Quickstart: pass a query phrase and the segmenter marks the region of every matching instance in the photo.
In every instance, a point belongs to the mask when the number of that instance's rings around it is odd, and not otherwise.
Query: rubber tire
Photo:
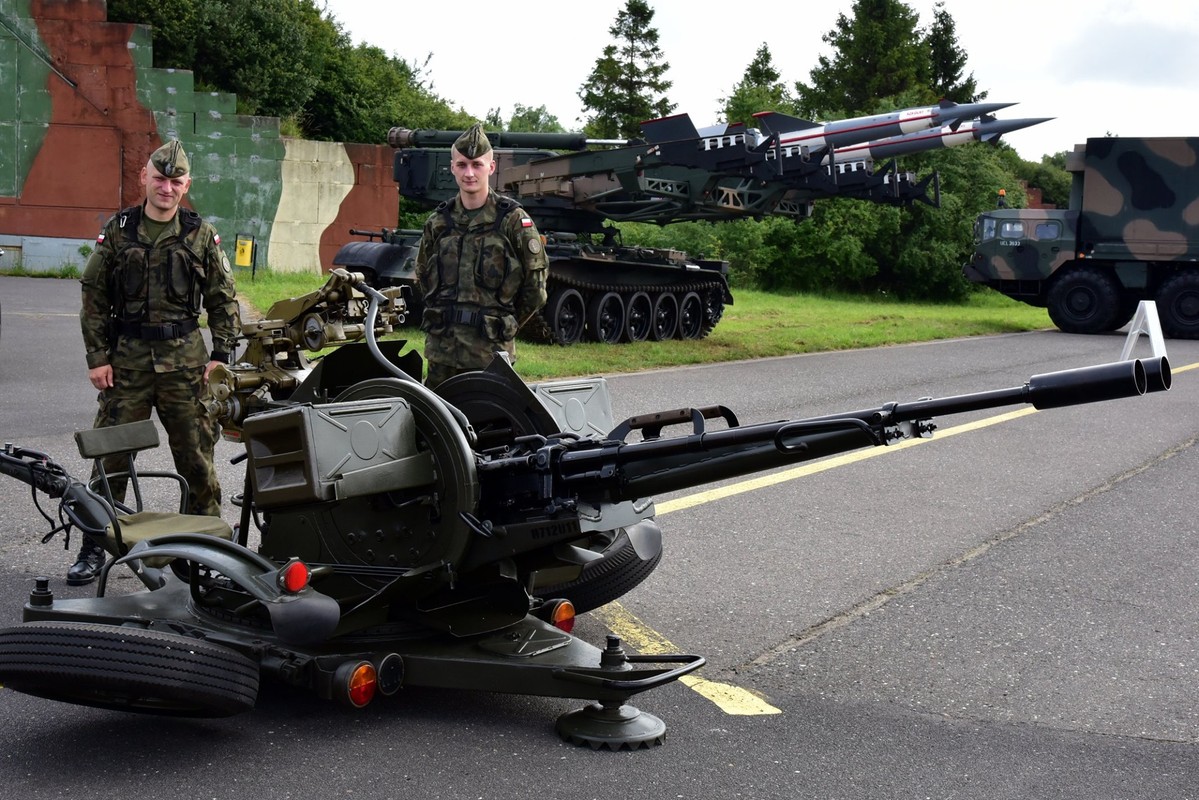
[[[1199,339],[1199,271],[1187,270],[1169,278],[1162,283],[1156,294],[1157,307],[1163,332],[1167,337],[1181,339]]]
[[[1050,318],[1058,328],[1067,333],[1094,334],[1114,330],[1113,325],[1122,307],[1120,287],[1110,274],[1088,267],[1077,267],[1058,277],[1047,293],[1047,307]]]
[[[619,342],[624,334],[626,314],[623,298],[616,292],[607,292],[601,295],[594,295],[589,306],[587,322],[590,338],[594,341],[607,344],[614,344]]]
[[[652,324],[653,304],[647,292],[636,292],[629,299],[625,305],[624,341],[631,342],[642,342],[649,338]]]
[[[656,568],[662,557],[661,546],[649,559],[644,559],[637,553],[624,529],[618,529],[613,539],[600,550],[602,558],[587,564],[577,579],[558,584],[534,587],[533,592],[537,597],[570,600],[577,614],[582,614],[600,607],[621,597],[645,580]],[[637,524],[658,526],[654,522],[647,520]]]
[[[687,292],[679,303],[679,320],[677,335],[680,339],[697,339],[702,338],[704,331],[704,305],[699,295],[694,292]]]
[[[261,680],[258,663],[232,649],[190,637],[157,630],[78,622],[39,622],[0,630],[0,684],[19,692],[57,701],[122,711],[186,717],[227,717],[253,709]]]
[[[666,341],[674,338],[678,328],[679,316],[679,309],[678,300],[672,292],[664,292],[654,299],[650,337],[653,341]]]
[[[550,329],[552,338],[555,343],[565,346],[577,343],[582,339],[585,327],[586,315],[586,308],[581,294],[573,288],[564,287],[555,290],[551,295],[544,310],[544,315]]]

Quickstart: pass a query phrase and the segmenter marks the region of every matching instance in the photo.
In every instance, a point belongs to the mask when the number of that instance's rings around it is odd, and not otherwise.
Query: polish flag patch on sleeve
[[[102,231],[98,236],[96,240],[97,245],[99,245],[103,243],[105,239],[105,235]]]
[[[533,221],[528,217],[522,217],[521,224],[523,228],[528,228],[533,226]]]
[[[220,236],[214,232],[214,240],[216,245],[219,246],[221,242]]]

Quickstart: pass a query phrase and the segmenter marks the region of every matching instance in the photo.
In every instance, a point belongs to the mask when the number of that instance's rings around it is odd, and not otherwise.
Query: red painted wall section
[[[359,144],[344,144],[348,158],[355,165],[356,181],[350,192],[342,202],[334,222],[325,229],[320,239],[320,260],[322,271],[329,272],[333,267],[333,258],[340,247],[348,241],[364,240],[348,233],[351,228],[376,231],[383,227],[393,228],[397,225],[399,206],[398,188],[392,179],[394,150],[388,146]]]
[[[0,210],[6,228],[27,235],[90,239],[117,209],[140,201],[140,169],[160,142],[153,115],[137,102],[135,72],[128,45],[133,26],[107,23],[104,0],[34,0],[29,7],[58,74],[50,74],[47,85],[53,101],[50,128],[32,166],[18,204]]]

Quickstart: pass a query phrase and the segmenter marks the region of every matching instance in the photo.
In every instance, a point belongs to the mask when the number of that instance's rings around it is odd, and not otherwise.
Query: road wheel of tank
[[[58,701],[123,711],[189,717],[224,717],[251,710],[256,701],[260,677],[258,664],[237,651],[198,639],[163,631],[79,622],[29,623],[0,631],[0,683],[19,692]]]
[[[1112,275],[1086,266],[1070,270],[1055,280],[1047,295],[1047,308],[1051,319],[1058,328],[1065,332],[1089,334],[1110,331],[1121,309],[1120,288]]]
[[[663,292],[654,300],[650,336],[653,341],[664,341],[674,338],[679,322],[679,308],[677,296],[670,292]]]
[[[724,309],[724,300],[719,290],[710,290],[705,294],[703,330],[701,334],[701,338],[708,336],[719,322],[723,315]]]
[[[588,308],[588,328],[591,338],[595,341],[607,344],[616,344],[624,334],[626,313],[623,299],[617,291],[594,295]]]
[[[697,339],[703,336],[704,311],[703,302],[698,294],[694,292],[687,292],[679,303],[679,321],[677,334],[680,339]]]
[[[586,319],[584,298],[577,290],[567,287],[562,287],[555,290],[550,296],[545,308],[544,315],[549,325],[555,343],[562,345],[570,345],[581,341],[584,332]]]
[[[653,316],[653,304],[649,295],[645,292],[636,292],[627,300],[625,312],[624,340],[630,342],[642,342],[649,338],[651,331]]]
[[[600,607],[621,597],[643,581],[654,571],[662,556],[662,543],[661,530],[653,520],[644,520],[626,528],[593,534],[585,548],[597,552],[600,557],[587,563],[576,579],[555,584],[541,585],[535,581],[532,592],[537,596],[548,599],[569,599],[574,606],[577,614],[581,614]]]
[[[1188,270],[1175,275],[1162,283],[1156,295],[1156,300],[1163,332],[1167,336],[1172,338],[1189,339],[1199,338],[1199,272]]]

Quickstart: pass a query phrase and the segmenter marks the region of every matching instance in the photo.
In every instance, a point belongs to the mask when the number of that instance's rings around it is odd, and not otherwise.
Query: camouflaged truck
[[[1046,307],[1054,324],[1067,333],[1097,333],[1116,330],[1129,322],[1140,300],[1156,300],[1164,334],[1174,338],[1199,338],[1199,138],[1110,138],[1092,138],[1067,155],[1066,168],[1074,174],[1069,209],[999,209],[979,215],[974,227],[975,254],[963,270],[967,278],[1034,306]]]

